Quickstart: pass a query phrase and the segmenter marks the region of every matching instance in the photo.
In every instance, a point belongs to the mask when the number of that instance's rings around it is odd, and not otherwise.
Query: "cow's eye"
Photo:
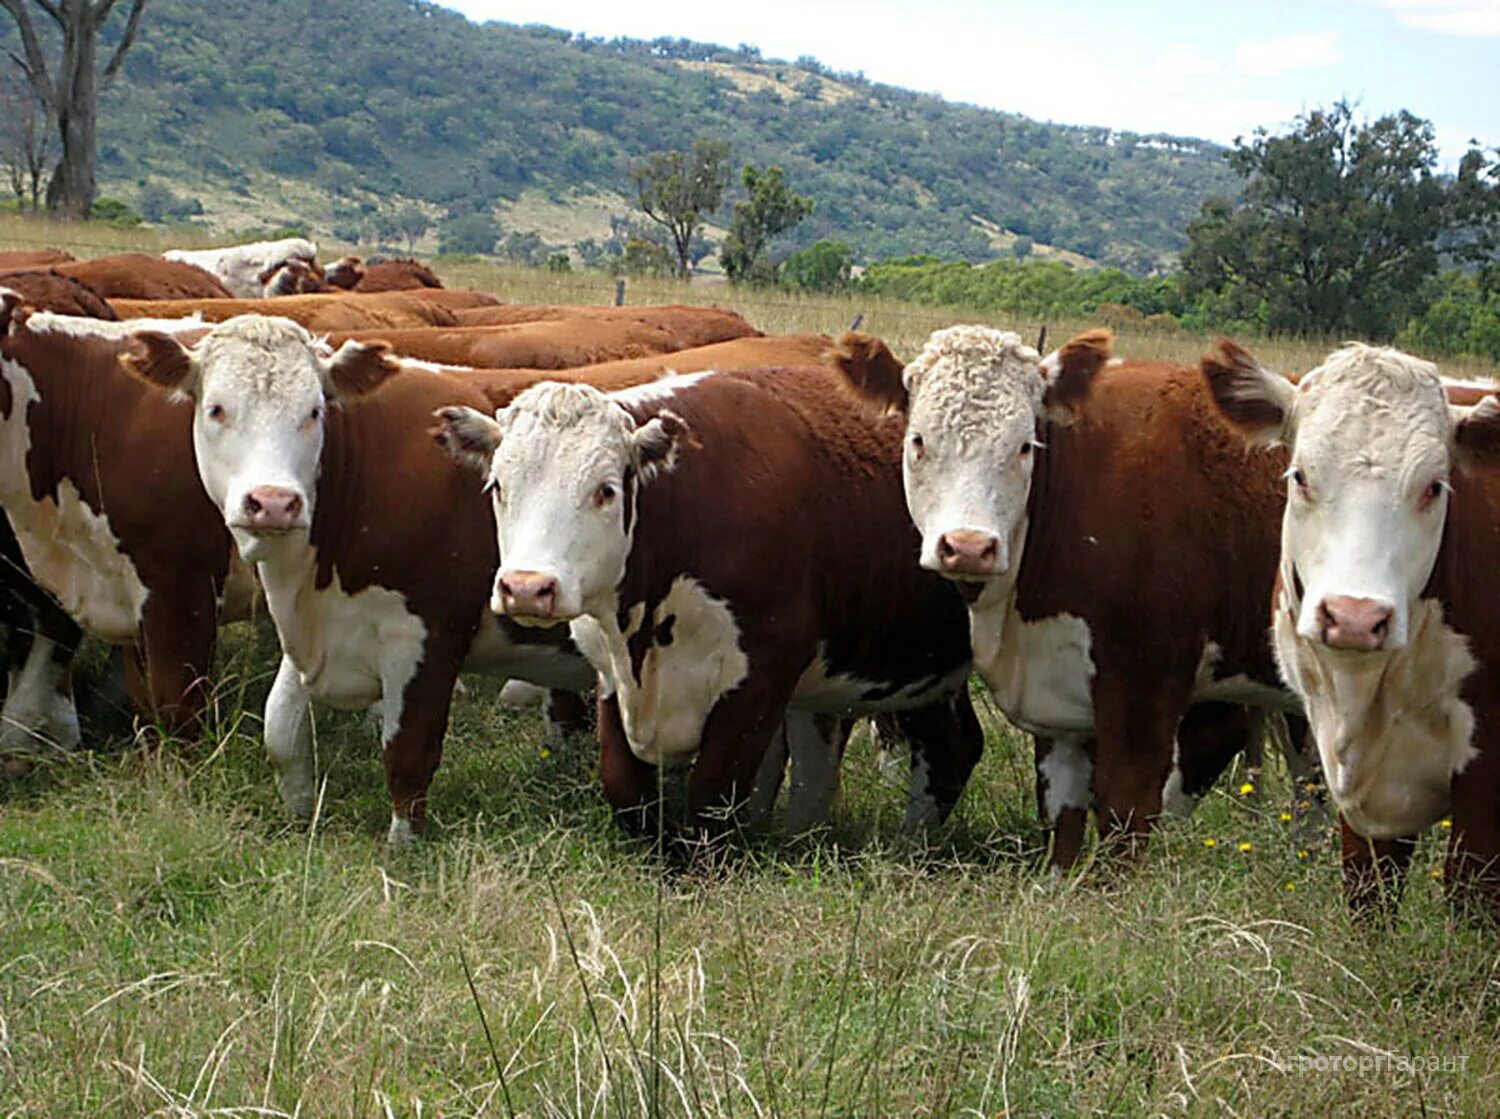
[[[606,482],[599,485],[594,494],[594,504],[600,508],[606,507],[614,501],[618,493],[618,488],[612,483]]]
[[[1449,488],[1448,482],[1440,477],[1431,481],[1424,489],[1420,499],[1420,507],[1424,509],[1431,507],[1441,496],[1445,490]]]
[[[1029,442],[1022,444],[1019,450],[1019,457],[1023,459],[1030,457],[1033,451],[1033,444]]]
[[[222,405],[216,403],[208,406],[206,410],[207,419],[217,423],[223,423],[226,418],[226,411]]]
[[[1289,473],[1289,476],[1299,491],[1305,496],[1308,492],[1309,485],[1307,477],[1304,471],[1299,467],[1293,467]]]
[[[910,445],[913,456],[916,460],[922,460],[925,456],[925,443],[922,436],[918,433],[913,433],[910,438]]]
[[[315,406],[310,410],[309,418],[310,422],[315,423],[319,421],[322,416],[323,411],[321,406]]]

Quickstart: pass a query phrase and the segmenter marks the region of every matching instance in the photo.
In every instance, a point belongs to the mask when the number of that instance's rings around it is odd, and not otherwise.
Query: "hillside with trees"
[[[581,39],[565,31],[491,23],[477,25],[438,5],[402,0],[277,0],[152,0],[123,68],[104,95],[99,129],[101,189],[160,220],[211,220],[220,227],[249,226],[268,212],[303,215],[314,232],[355,232],[384,224],[392,244],[402,239],[395,217],[415,206],[441,235],[443,222],[500,211],[524,196],[622,213],[630,209],[631,169],[655,151],[689,148],[700,136],[728,141],[731,165],[782,166],[790,189],[816,199],[816,209],[792,234],[788,249],[838,239],[864,260],[922,252],[979,260],[1050,245],[1138,272],[1161,266],[1186,245],[1184,230],[1206,197],[1234,189],[1221,149],[1199,141],[1047,124],[833,73],[808,57],[789,63],[761,59],[755,52],[687,42]],[[119,28],[104,27],[99,51],[108,52]],[[502,234],[528,231],[514,221]]]

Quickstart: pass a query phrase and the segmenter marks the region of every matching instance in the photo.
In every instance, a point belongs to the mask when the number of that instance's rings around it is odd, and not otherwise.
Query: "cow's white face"
[[[440,409],[438,439],[458,456],[485,471],[494,507],[501,560],[491,602],[492,609],[528,624],[551,625],[613,609],[614,590],[623,578],[634,535],[637,488],[671,463],[686,425],[667,411],[640,425],[624,407],[590,385],[542,384],[527,390],[492,419],[467,407]]]
[[[906,368],[903,379],[908,399],[903,471],[908,507],[922,538],[920,565],[956,579],[977,580],[1014,576],[1023,542],[1040,422],[1046,415],[1067,422],[1094,372],[1108,357],[1109,337],[1103,333],[1076,340],[1044,361],[1015,334],[978,326],[957,326],[933,333],[920,355]]]
[[[1257,367],[1244,352],[1226,345],[1224,362],[1206,359],[1204,367],[1220,409],[1254,438],[1287,444],[1291,450],[1282,538],[1281,577],[1296,604],[1295,628],[1299,638],[1332,650],[1351,653],[1394,652],[1407,645],[1413,612],[1434,568],[1442,539],[1456,449],[1481,437],[1499,412],[1491,398],[1474,410],[1450,407],[1435,366],[1393,349],[1351,343],[1294,385]]]
[[[190,349],[161,334],[138,334],[135,339],[144,352],[128,356],[125,363],[136,374],[194,399],[193,440],[200,477],[209,496],[218,506],[242,556],[249,562],[265,559],[274,540],[307,533],[315,511],[316,483],[328,405],[341,395],[356,395],[372,388],[396,368],[382,348],[348,343],[331,357],[321,351],[305,328],[287,319],[243,315],[218,325]]]

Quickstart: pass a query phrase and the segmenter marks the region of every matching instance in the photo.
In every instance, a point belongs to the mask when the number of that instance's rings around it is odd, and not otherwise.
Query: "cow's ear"
[[[451,406],[437,409],[433,414],[437,422],[431,431],[435,441],[461,463],[488,475],[496,451],[502,440],[503,428],[496,420],[472,408],[464,406]]]
[[[392,355],[389,344],[382,342],[359,342],[351,339],[345,342],[331,358],[321,359],[325,392],[332,398],[356,398],[372,392],[393,375],[400,371],[399,364]]]
[[[1043,405],[1049,418],[1060,424],[1068,424],[1076,420],[1091,390],[1093,379],[1112,357],[1113,335],[1110,330],[1101,328],[1078,335],[1042,360],[1038,368],[1044,386]]]
[[[685,421],[671,411],[661,411],[655,417],[638,427],[632,434],[632,445],[636,464],[642,483],[650,481],[656,474],[673,469],[678,451],[691,437],[690,429]]]
[[[1215,350],[1201,360],[1200,367],[1216,406],[1251,444],[1274,444],[1282,441],[1286,433],[1298,389],[1282,375],[1263,369],[1247,350],[1228,339],[1219,339]]]
[[[1465,465],[1490,466],[1500,464],[1500,401],[1495,394],[1489,394],[1473,407],[1449,406],[1455,421],[1455,445],[1458,457]]]
[[[198,365],[191,351],[169,335],[154,331],[140,331],[131,336],[129,347],[119,358],[119,363],[127,373],[145,382],[170,391],[175,398],[187,398],[196,396],[199,382]]]
[[[850,331],[841,336],[825,358],[840,375],[845,386],[863,400],[883,410],[906,414],[909,402],[909,394],[903,379],[904,367],[882,340],[872,335]]]

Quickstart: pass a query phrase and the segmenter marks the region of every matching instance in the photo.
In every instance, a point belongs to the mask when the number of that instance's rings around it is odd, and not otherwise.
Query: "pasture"
[[[432,838],[407,851],[383,844],[389,804],[372,725],[358,716],[319,713],[316,724],[321,797],[312,829],[286,823],[259,742],[259,708],[274,669],[275,636],[265,622],[228,630],[209,733],[143,758],[121,737],[0,784],[0,1116],[716,1116],[1493,1114],[1500,1077],[1500,959],[1493,930],[1450,909],[1438,882],[1441,835],[1423,842],[1399,913],[1363,929],[1349,923],[1329,832],[1303,822],[1279,761],[1251,788],[1238,766],[1190,820],[1163,825],[1137,866],[1086,865],[1063,880],[1045,875],[1029,744],[981,697],[987,752],[951,822],[920,842],[901,835],[906,760],[882,756],[864,730],[851,743],[832,829],[811,839],[745,838],[719,864],[671,872],[619,834],[595,787],[594,758],[546,742],[539,719],[501,706],[497,681],[468,677],[431,795]],[[856,314],[907,358],[934,327],[971,318],[960,311],[631,280],[630,302],[723,302],[768,331],[843,329]],[[605,302],[609,280],[465,264],[443,269],[445,280],[525,302]],[[2,223],[0,247],[55,245],[88,255],[151,242],[88,247],[97,231]],[[1119,353],[1195,360],[1207,339],[1135,332],[1123,327]],[[1311,366],[1327,345],[1251,341],[1261,358],[1282,368]],[[1056,342],[1086,324],[1048,323]],[[1470,377],[1492,371],[1448,363],[1444,371]],[[1037,323],[1002,323],[1034,338]]]

